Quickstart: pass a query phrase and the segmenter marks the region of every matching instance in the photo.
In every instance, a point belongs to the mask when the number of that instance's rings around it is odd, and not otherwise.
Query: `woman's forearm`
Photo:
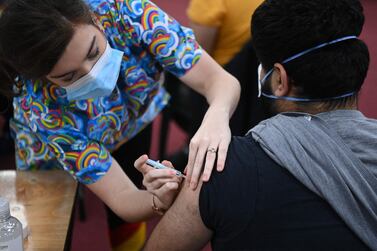
[[[205,94],[206,99],[210,106],[208,111],[214,110],[218,110],[223,112],[231,117],[237,106],[240,96],[240,86],[238,81],[232,76],[229,73],[225,72],[225,74],[218,75],[213,77],[213,78],[208,80],[209,84]]]
[[[144,190],[140,190],[126,190],[119,193],[115,196],[111,207],[114,212],[120,217],[128,222],[134,222],[143,221],[157,215],[152,209],[152,194]]]
[[[112,164],[106,175],[95,183],[87,186],[94,193],[121,218],[129,222],[133,222],[147,219],[155,215],[152,209],[152,194],[146,191],[138,189],[127,176],[123,171],[114,158]]]

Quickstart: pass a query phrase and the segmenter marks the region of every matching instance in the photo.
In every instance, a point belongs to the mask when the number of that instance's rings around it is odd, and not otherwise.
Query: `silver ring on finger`
[[[207,149],[207,152],[211,153],[215,153],[216,154],[217,153],[217,149],[213,147],[211,147]]]

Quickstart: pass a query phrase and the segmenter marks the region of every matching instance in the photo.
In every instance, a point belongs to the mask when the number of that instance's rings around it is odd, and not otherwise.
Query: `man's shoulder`
[[[235,190],[244,189],[250,189],[250,181],[256,181],[257,177],[258,162],[260,162],[260,155],[264,153],[257,142],[249,135],[241,137],[237,136],[232,137],[228,150],[224,170],[221,172],[214,171],[209,182],[203,184],[202,190],[208,190],[210,193],[222,195],[229,194],[227,195],[232,196]],[[227,186],[232,183],[231,187]]]
[[[233,165],[243,164],[242,166],[252,167],[256,165],[257,158],[259,158],[261,154],[264,155],[263,151],[259,144],[254,140],[251,134],[244,136],[233,136],[228,150],[227,157],[227,161],[226,165],[232,166]]]
[[[220,179],[222,181],[215,181],[218,183],[229,182],[230,180],[239,179],[243,177],[250,177],[250,175],[254,175],[256,169],[261,155],[265,155],[265,154],[257,142],[253,139],[251,135],[247,135],[245,136],[233,136],[229,145],[224,171],[220,172],[213,171],[212,176],[212,180],[216,180]],[[212,183],[210,181],[208,184]]]
[[[226,232],[230,229],[243,225],[243,222],[247,222],[249,218],[253,217],[255,209],[258,188],[258,166],[257,161],[260,149],[259,145],[248,135],[243,137],[233,137],[229,146],[224,170],[221,172],[214,171],[209,181],[203,184],[199,198],[199,205],[201,217],[204,223],[209,229]],[[243,214],[247,211],[247,215]]]

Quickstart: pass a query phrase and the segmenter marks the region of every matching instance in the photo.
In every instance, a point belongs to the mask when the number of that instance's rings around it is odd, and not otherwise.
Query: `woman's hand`
[[[188,164],[186,168],[187,180],[191,188],[196,189],[198,182],[200,176],[204,165],[203,181],[208,181],[217,157],[217,170],[222,171],[224,167],[228,147],[231,137],[231,133],[229,127],[229,120],[237,106],[240,95],[240,86],[238,80],[228,73],[219,65],[204,51],[201,58],[193,68],[180,78],[184,83],[198,92],[205,96],[209,106],[208,110],[198,131],[192,139],[190,143]]]
[[[156,197],[155,203],[157,207],[166,210],[170,207],[174,200],[179,190],[180,183],[182,182],[182,178],[177,176],[175,171],[172,169],[155,169],[146,164],[148,157],[146,154],[137,159],[134,164],[135,168],[143,174],[143,184],[146,189]],[[172,163],[168,161],[164,161],[161,163],[167,167],[173,168]]]
[[[202,177],[203,181],[208,181],[216,161],[217,171],[223,171],[228,148],[231,138],[231,132],[229,126],[229,115],[221,109],[210,107],[207,112],[200,127],[190,142],[188,163],[186,169],[188,183],[192,189],[196,189],[196,188],[204,166],[203,176]]]

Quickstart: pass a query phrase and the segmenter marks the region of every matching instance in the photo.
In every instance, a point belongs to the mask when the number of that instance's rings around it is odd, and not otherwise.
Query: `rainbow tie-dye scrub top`
[[[14,98],[14,118],[11,122],[12,134],[15,139],[16,151],[16,165],[20,170],[41,169],[49,169],[53,167],[61,167],[72,175],[80,182],[86,184],[94,183],[106,173],[110,166],[112,159],[110,153],[118,146],[134,136],[153,120],[168,102],[169,97],[159,80],[162,70],[164,69],[180,77],[193,67],[200,58],[202,52],[194,37],[192,30],[184,27],[148,0],[86,0],[88,4],[103,27],[106,36],[111,46],[124,52],[120,75],[115,89],[111,96],[68,102],[65,90],[54,84],[40,81],[25,80],[20,78],[23,84],[20,96]]]

